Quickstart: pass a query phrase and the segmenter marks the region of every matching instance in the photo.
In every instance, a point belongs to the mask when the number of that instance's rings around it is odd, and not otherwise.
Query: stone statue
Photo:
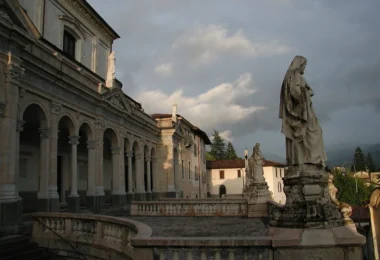
[[[315,95],[303,76],[307,60],[301,56],[295,56],[287,71],[283,81],[281,91],[279,116],[282,120],[282,128],[281,132],[286,136],[286,157],[288,166],[296,165],[311,164],[325,166],[325,162],[327,158],[324,148],[322,130],[312,106],[311,96]]]
[[[264,158],[260,150],[260,144],[258,143],[254,146],[252,155],[248,160],[248,166],[249,174],[248,174],[251,179],[257,181],[264,181],[263,172],[263,162]]]
[[[116,61],[115,52],[111,52],[109,55],[108,60],[108,66],[107,81],[112,81],[116,78],[115,74],[116,66]]]

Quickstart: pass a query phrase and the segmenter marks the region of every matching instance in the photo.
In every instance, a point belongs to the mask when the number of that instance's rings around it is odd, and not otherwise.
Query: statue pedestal
[[[300,229],[278,228],[269,228],[269,234],[272,238],[272,243],[274,259],[295,259],[299,260],[318,259],[330,260],[343,259],[351,260],[362,259],[362,250],[361,246],[365,243],[365,237],[359,234],[348,227],[343,226],[339,227],[324,229]]]
[[[270,192],[269,192],[267,183],[263,180],[259,181],[251,180],[245,187],[243,193],[244,197],[247,199],[248,205],[248,217],[267,217],[268,215],[268,201],[271,200],[270,196]]]
[[[286,197],[286,203],[283,207],[269,202],[269,212],[270,218],[269,225],[273,227],[298,228],[328,228],[344,226],[345,222],[339,208],[330,199],[328,183],[328,174],[323,168],[316,165],[304,165],[300,166],[290,166],[287,170],[283,179],[284,183],[284,190]]]

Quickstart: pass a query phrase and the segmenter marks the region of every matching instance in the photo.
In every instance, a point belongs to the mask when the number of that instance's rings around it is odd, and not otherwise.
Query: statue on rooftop
[[[323,134],[316,115],[313,109],[311,98],[314,94],[310,87],[303,76],[307,62],[306,58],[301,56],[295,56],[287,71],[283,81],[281,91],[279,116],[282,120],[282,128],[281,132],[286,136],[286,154],[287,164],[290,166],[308,164],[324,166],[327,158],[324,148],[323,138]]]

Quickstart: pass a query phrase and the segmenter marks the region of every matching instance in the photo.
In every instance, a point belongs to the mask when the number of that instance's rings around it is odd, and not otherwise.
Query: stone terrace
[[[258,218],[228,217],[148,217],[126,216],[124,217],[126,218],[139,221],[151,227],[153,232],[151,237],[242,237],[265,236],[267,235],[267,228],[265,222]]]

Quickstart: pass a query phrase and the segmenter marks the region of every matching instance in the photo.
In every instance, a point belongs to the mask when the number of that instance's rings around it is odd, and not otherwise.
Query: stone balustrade
[[[61,255],[65,256],[67,252],[74,251],[67,243],[73,243],[82,245],[81,252],[90,257],[96,255],[101,256],[102,254],[106,255],[109,250],[111,249],[122,255],[133,258],[133,248],[131,245],[131,239],[134,237],[150,237],[152,233],[151,228],[142,223],[136,221],[108,216],[104,216],[84,214],[52,213],[36,213],[31,214],[35,219],[33,225],[33,240],[43,247],[61,250]],[[95,250],[95,247],[100,249]]]
[[[205,260],[208,259],[216,259],[214,260],[227,259],[231,260],[238,259],[272,259],[273,257],[271,247],[271,237],[218,237],[220,238],[198,237],[187,238],[181,237],[150,237],[152,238],[136,239],[132,239],[132,245],[136,250],[135,259],[158,259],[162,260],[167,259],[175,260],[184,259],[190,260],[195,259]]]
[[[181,199],[175,200],[156,201],[144,202],[140,202],[134,201],[131,205],[131,215],[138,216],[247,216],[247,201],[244,199],[197,199],[195,200]]]

